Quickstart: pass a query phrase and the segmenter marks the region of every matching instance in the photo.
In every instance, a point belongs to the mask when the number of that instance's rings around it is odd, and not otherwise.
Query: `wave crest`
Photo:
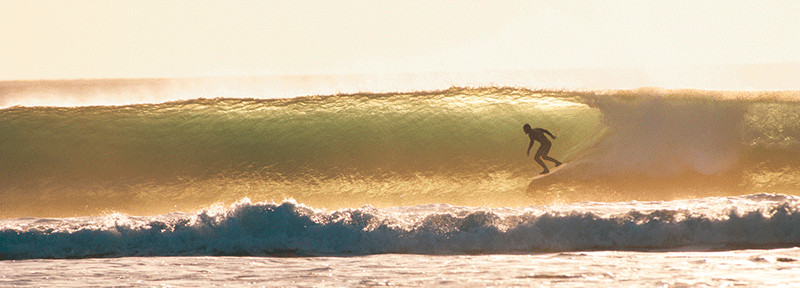
[[[77,218],[57,220],[39,219],[4,220],[0,236],[0,259],[16,259],[199,255],[286,255],[290,256],[325,255],[361,255],[389,253],[444,254],[503,253],[525,253],[597,250],[749,249],[754,248],[800,246],[800,214],[795,197],[774,195],[758,201],[758,207],[739,210],[754,198],[763,199],[763,195],[733,198],[709,198],[699,201],[712,208],[707,212],[671,209],[675,204],[669,202],[653,205],[654,209],[641,209],[618,213],[584,207],[576,210],[538,207],[493,209],[450,206],[423,206],[380,209],[369,207],[331,211],[316,210],[293,201],[278,203],[252,203],[245,199],[226,209],[206,210],[193,214],[176,214],[148,217],[135,217],[116,214],[102,218]]]

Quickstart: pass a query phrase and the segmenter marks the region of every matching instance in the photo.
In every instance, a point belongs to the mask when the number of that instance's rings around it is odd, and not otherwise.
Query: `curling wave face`
[[[232,203],[244,197],[277,201],[293,198],[302,203],[321,208],[412,206],[433,203],[495,207],[582,201],[661,200],[760,193],[795,194],[800,185],[800,104],[781,92],[754,94],[722,92],[645,89],[626,91],[588,92],[535,91],[515,88],[454,88],[446,90],[405,93],[366,93],[284,99],[198,99],[152,104],[74,107],[13,107],[0,110],[0,184],[0,217],[57,217],[107,214],[115,211],[137,215],[163,214],[172,211],[194,211],[215,203]],[[528,140],[521,127],[526,123],[547,129],[557,135],[549,155],[568,164],[557,173],[533,182],[529,179],[542,170],[524,153]]]

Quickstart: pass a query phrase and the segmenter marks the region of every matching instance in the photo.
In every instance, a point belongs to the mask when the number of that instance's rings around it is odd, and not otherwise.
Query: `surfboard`
[[[566,163],[562,163],[562,164],[556,167],[549,169],[550,170],[549,173],[544,174],[540,174],[531,179],[534,181],[548,176],[549,176],[555,173],[568,164]]]
[[[563,167],[567,165],[566,163],[562,163],[560,166],[551,168],[549,173],[545,174],[540,174],[533,177],[526,190],[528,195],[534,195],[538,192],[537,188],[544,187],[548,184],[553,184],[552,181],[545,181],[544,178],[556,174],[561,174],[559,172]],[[551,179],[555,180],[553,181],[558,181],[559,176]],[[564,170],[567,171],[569,170]]]

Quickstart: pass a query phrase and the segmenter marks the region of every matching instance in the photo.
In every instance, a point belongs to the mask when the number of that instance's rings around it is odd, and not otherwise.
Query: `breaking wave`
[[[115,214],[109,216],[54,219],[32,218],[0,221],[0,259],[80,258],[97,257],[229,255],[303,256],[344,255],[363,255],[387,253],[437,254],[528,253],[599,250],[707,250],[788,247],[800,245],[800,214],[797,197],[779,195],[757,194],[739,197],[698,199],[690,204],[682,202],[622,203],[613,204],[585,203],[562,206],[533,206],[521,208],[476,208],[452,206],[443,204],[379,209],[369,206],[331,211],[317,210],[292,201],[280,203],[253,203],[245,199],[225,208],[217,207],[192,214],[176,213],[158,216],[138,217]]]
[[[0,217],[72,217],[119,212],[136,215],[155,215],[178,211],[195,211],[216,203],[232,203],[245,197],[278,202],[290,198],[314,207],[333,209],[371,205],[375,207],[412,206],[439,203],[455,205],[495,207],[591,201],[663,200],[762,193],[796,194],[800,185],[800,103],[792,92],[729,92],[648,89],[587,92],[551,91],[491,87],[398,93],[363,93],[281,99],[204,98],[153,104],[71,107],[12,107],[0,110]],[[547,129],[556,135],[550,155],[568,164],[552,175],[530,182],[542,169],[525,154],[528,140],[521,127],[526,123]]]

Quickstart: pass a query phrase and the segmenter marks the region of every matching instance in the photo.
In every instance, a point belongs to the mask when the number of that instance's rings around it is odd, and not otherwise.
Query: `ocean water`
[[[765,92],[643,89],[595,91],[534,90],[514,87],[459,87],[411,92],[368,92],[272,98],[217,89],[205,94],[162,80],[99,80],[49,83],[4,82],[0,104],[32,94],[50,105],[7,105],[0,112],[0,284],[6,286],[454,286],[789,286],[800,285],[800,205],[800,99],[795,91]],[[567,164],[545,177],[532,180],[543,169],[524,153],[529,141],[521,125],[546,128],[556,136],[549,155]],[[97,94],[110,99],[134,97],[128,104],[98,105]],[[84,94],[95,98],[75,102]]]

